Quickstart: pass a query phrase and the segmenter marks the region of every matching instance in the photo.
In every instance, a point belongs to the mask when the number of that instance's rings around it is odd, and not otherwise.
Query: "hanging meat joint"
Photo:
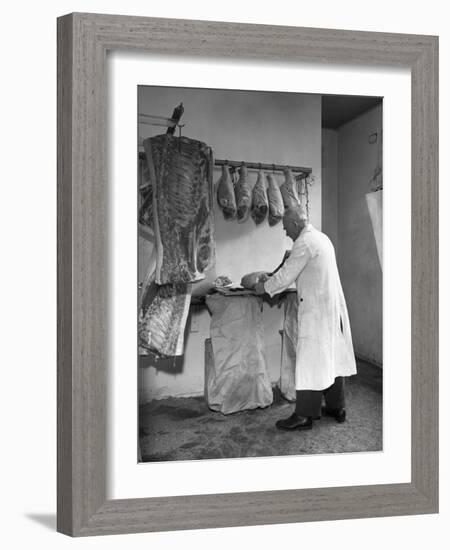
[[[184,331],[190,304],[192,284],[183,283],[169,284],[160,286],[155,283],[155,272],[149,274],[142,292],[139,316],[139,343],[142,350],[150,351],[161,357],[178,356],[183,354],[184,348]]]
[[[269,207],[269,215],[268,217],[269,225],[272,226],[276,225],[283,217],[284,213],[284,207],[283,200],[280,189],[277,182],[275,178],[272,174],[268,174],[267,179],[268,183],[267,192]]]
[[[267,187],[267,183],[266,178],[264,173],[261,169],[258,174],[258,177],[252,191],[252,200],[251,215],[256,224],[262,223],[266,217],[268,210]]]
[[[289,208],[297,206],[300,204],[296,182],[290,169],[287,167],[283,170],[285,177],[285,181],[281,184],[280,189],[282,195],[284,207]]]
[[[189,283],[204,279],[204,271],[212,266],[215,258],[213,222],[212,186],[213,161],[211,148],[202,142],[185,137],[177,137],[170,135],[160,135],[144,140],[144,147],[148,163],[153,192],[153,220],[157,248],[156,283],[160,285],[170,283]]]
[[[233,182],[232,182],[228,165],[224,164],[222,167],[222,173],[217,186],[217,200],[219,205],[223,212],[224,217],[226,220],[230,220],[236,217],[237,210]]]
[[[250,187],[248,180],[248,171],[246,166],[243,163],[239,170],[239,179],[235,187],[235,192],[237,211],[237,219],[238,223],[244,223],[248,219],[250,212],[252,199],[252,195]]]

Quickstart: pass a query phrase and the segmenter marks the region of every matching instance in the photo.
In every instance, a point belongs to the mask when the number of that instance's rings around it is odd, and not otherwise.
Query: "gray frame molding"
[[[438,512],[438,37],[429,36],[363,32],[276,26],[75,13],[58,18],[58,481],[57,530],[75,536],[267,524],[398,515],[434,513]],[[107,322],[107,224],[108,187],[106,173],[105,129],[106,109],[106,51],[115,49],[129,49],[152,53],[204,55],[332,63],[353,63],[410,67],[412,74],[412,266],[412,483],[398,484],[119,500],[106,500],[106,441]]]

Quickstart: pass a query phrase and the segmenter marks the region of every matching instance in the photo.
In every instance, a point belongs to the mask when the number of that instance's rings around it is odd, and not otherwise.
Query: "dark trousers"
[[[323,395],[325,399],[325,406],[330,409],[339,409],[345,407],[344,390],[344,377],[336,377],[334,382],[329,388],[320,391],[308,390],[300,390],[296,391],[296,406],[295,411],[298,416],[317,418],[321,416],[322,396]]]

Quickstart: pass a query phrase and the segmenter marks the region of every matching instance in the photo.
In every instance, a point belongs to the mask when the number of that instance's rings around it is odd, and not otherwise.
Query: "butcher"
[[[296,402],[293,414],[285,419],[281,419],[276,422],[276,427],[283,430],[297,430],[312,429],[314,420],[321,418],[322,414],[332,417],[338,422],[344,422],[346,418],[344,387],[344,378],[356,374],[356,364],[353,349],[349,319],[345,300],[338,272],[334,248],[328,237],[310,224],[305,211],[300,206],[286,209],[283,219],[283,226],[286,233],[294,242],[291,252],[280,269],[271,276],[256,284],[255,289],[256,294],[268,293],[271,297],[286,290],[295,282],[298,302],[298,333],[295,372]],[[322,410],[322,394],[325,400],[325,406]]]

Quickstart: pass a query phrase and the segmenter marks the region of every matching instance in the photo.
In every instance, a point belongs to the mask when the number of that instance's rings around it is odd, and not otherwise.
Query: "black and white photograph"
[[[449,512],[450,434],[444,416],[450,369],[441,366],[450,324],[450,216],[445,212],[450,197],[447,131],[450,84],[450,30],[445,3],[436,1],[404,4],[381,0],[372,6],[352,0],[299,3],[211,2],[61,1],[8,3],[4,11],[2,113],[3,236],[2,305],[3,426],[2,533],[5,548],[95,549],[214,550],[330,545],[352,550],[388,550],[397,539],[410,550],[420,550],[448,538]]]
[[[139,462],[154,462],[382,451],[382,98],[257,91],[138,86],[138,248]]]

